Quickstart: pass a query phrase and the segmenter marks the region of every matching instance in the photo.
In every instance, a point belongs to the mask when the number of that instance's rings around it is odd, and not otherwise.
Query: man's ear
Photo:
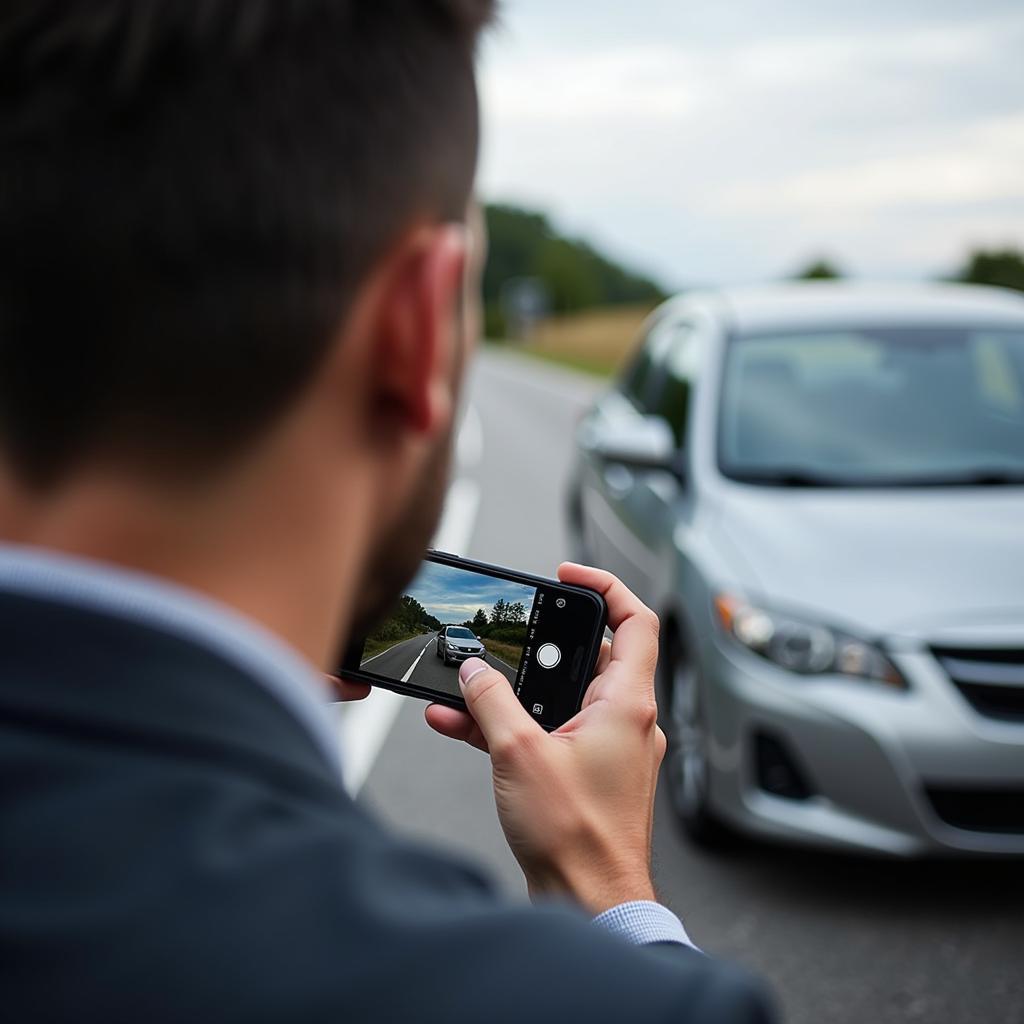
[[[405,433],[434,434],[446,430],[454,413],[458,371],[461,364],[463,292],[467,247],[467,231],[462,224],[427,225],[413,231],[392,251],[377,302],[377,327],[371,359],[371,385],[374,389],[373,411],[380,427]]]

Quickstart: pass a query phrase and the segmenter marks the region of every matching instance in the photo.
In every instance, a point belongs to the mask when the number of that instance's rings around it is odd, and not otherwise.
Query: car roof
[[[1024,295],[1006,289],[957,283],[875,284],[864,282],[807,281],[724,289],[683,294],[669,300],[665,308],[683,313],[689,307],[698,306],[709,310],[731,330],[740,333],[753,333],[775,329],[828,324],[832,326],[856,325],[897,326],[903,324],[1003,326],[1024,327]]]

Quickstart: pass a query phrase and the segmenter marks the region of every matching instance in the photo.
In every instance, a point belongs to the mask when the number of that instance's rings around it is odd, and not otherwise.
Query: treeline
[[[529,279],[538,293],[546,313],[563,314],[599,306],[646,302],[654,305],[667,296],[660,285],[648,277],[631,271],[600,253],[586,242],[560,235],[544,214],[507,205],[491,204],[485,209],[489,239],[489,253],[484,275],[485,329],[488,337],[505,337],[508,332],[508,283]]]
[[[1024,252],[1010,247],[999,249],[976,249],[970,252],[963,264],[948,280],[959,282],[994,286],[1024,291]],[[821,258],[813,261],[795,275],[796,279],[811,280],[842,279],[845,275],[836,263],[826,258]]]
[[[420,602],[409,595],[403,595],[396,604],[391,613],[378,627],[369,634],[367,640],[376,644],[398,641],[427,631],[440,629],[442,622],[427,612]]]
[[[490,615],[483,609],[477,609],[472,619],[467,620],[462,624],[473,631],[476,636],[482,640],[489,639],[507,643],[525,643],[527,620],[527,610],[521,602],[509,602],[499,599],[493,606]]]
[[[1024,254],[1020,250],[1006,248],[989,250],[974,250],[956,276],[955,280],[971,283],[992,285],[1024,291]]]

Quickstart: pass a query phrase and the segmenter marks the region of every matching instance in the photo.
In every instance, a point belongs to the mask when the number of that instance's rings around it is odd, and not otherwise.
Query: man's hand
[[[580,713],[548,735],[521,705],[504,675],[475,658],[462,665],[459,678],[470,714],[435,704],[427,707],[426,721],[437,731],[490,752],[497,811],[507,839],[524,872],[531,895],[568,895],[595,914],[626,901],[654,898],[649,870],[654,797],[658,768],[665,751],[665,737],[657,725],[654,678],[658,649],[658,619],[617,579],[607,572],[564,562],[557,573],[563,582],[587,586],[604,594],[614,641],[605,643]]]

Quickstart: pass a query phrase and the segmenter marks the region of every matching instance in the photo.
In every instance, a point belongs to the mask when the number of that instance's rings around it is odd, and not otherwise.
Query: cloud
[[[830,168],[814,169],[785,176],[776,181],[748,181],[723,189],[718,196],[719,205],[728,212],[758,212],[768,204],[806,211],[817,211],[838,206],[852,212],[902,205],[950,205],[1024,199],[1024,113],[986,120],[950,134],[931,152],[872,157]]]
[[[661,0],[527,3],[506,6],[507,31],[490,42],[482,73],[486,136],[480,183],[485,196],[529,203],[548,209],[564,227],[587,235],[673,284],[741,280],[781,274],[812,252],[827,251],[865,273],[927,274],[959,257],[968,238],[1024,241],[1020,204],[1024,174],[1024,12],[1015,3],[950,1],[819,5],[735,0],[728,5],[680,5]],[[927,253],[914,240],[925,235],[932,241]]]
[[[534,587],[474,573],[433,562],[425,562],[416,578],[404,591],[423,605],[428,614],[435,616],[443,622],[461,622],[472,618],[477,609],[482,608],[489,613],[499,599],[509,602],[522,602],[528,615],[536,592]]]

